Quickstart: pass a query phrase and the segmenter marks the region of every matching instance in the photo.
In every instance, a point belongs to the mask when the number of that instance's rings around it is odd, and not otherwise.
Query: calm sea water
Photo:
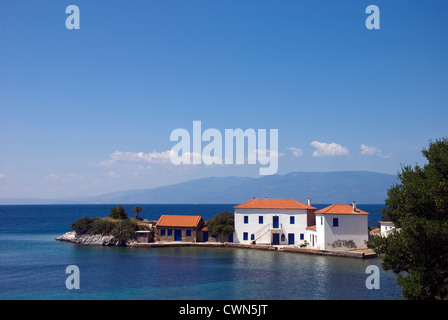
[[[70,231],[70,224],[85,215],[91,217],[108,215],[113,205],[26,205],[20,206],[0,206],[0,299],[186,299],[191,300],[202,299],[239,300],[262,299],[270,300],[289,299],[402,299],[401,288],[396,282],[396,277],[393,273],[380,270],[380,290],[368,290],[364,284],[368,274],[364,273],[368,265],[380,265],[380,259],[357,259],[231,248],[153,248],[87,247],[56,241],[55,237]],[[223,211],[232,211],[233,205],[200,205],[140,205],[143,209],[141,217],[151,220],[157,220],[161,214],[201,215],[206,220]],[[68,290],[65,286],[66,275],[65,270],[68,265],[77,265],[80,270],[80,290]],[[379,205],[357,205],[360,209],[370,212],[369,225],[374,227],[381,217]],[[130,214],[133,206],[125,206]],[[314,205],[319,209],[326,205]]]

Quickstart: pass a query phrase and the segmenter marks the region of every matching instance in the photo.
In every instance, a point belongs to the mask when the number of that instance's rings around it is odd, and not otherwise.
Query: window
[[[263,216],[259,216],[259,224],[263,224]]]
[[[320,217],[321,225],[323,225],[323,217]]]
[[[172,229],[168,229],[168,234],[166,235],[171,236],[172,236]]]
[[[248,234],[249,233],[245,232],[243,234],[243,240],[248,240]]]
[[[244,216],[244,224],[248,224],[248,216]]]
[[[304,235],[302,232],[300,235],[300,240],[304,240]]]
[[[295,224],[295,217],[294,216],[290,216],[290,224]]]
[[[186,236],[189,237],[191,236],[191,230],[186,230]]]
[[[251,240],[254,240],[255,238],[254,234],[251,234]]]
[[[333,218],[333,227],[338,227],[339,226],[339,222],[338,218]]]
[[[161,236],[165,236],[166,234],[166,230],[165,229],[161,229]]]

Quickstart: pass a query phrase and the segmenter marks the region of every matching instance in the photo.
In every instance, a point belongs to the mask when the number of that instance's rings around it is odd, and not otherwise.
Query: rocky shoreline
[[[96,234],[94,235],[77,235],[73,230],[72,232],[68,232],[56,238],[56,240],[61,241],[69,242],[81,245],[96,246],[124,246],[127,244],[117,241],[113,236],[109,235]]]

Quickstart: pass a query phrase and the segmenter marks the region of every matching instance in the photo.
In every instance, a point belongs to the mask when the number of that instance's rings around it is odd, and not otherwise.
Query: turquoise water
[[[87,247],[56,241],[55,237],[69,230],[70,223],[85,214],[92,216],[106,216],[112,206],[97,205],[68,206],[0,206],[0,216],[2,220],[0,227],[0,299],[161,299],[165,300],[180,299],[194,300],[198,299],[241,300],[260,299],[264,300],[305,299],[402,299],[400,286],[396,282],[396,277],[393,273],[380,270],[380,290],[368,290],[365,285],[366,277],[365,268],[371,264],[380,265],[380,259],[357,259],[231,248],[154,248]],[[190,214],[194,211],[206,218],[225,210],[227,205],[190,206],[174,205],[151,207],[143,206],[142,217],[152,219],[150,212]],[[78,265],[80,272],[80,289],[68,290],[64,284],[68,275],[64,272],[68,265]]]

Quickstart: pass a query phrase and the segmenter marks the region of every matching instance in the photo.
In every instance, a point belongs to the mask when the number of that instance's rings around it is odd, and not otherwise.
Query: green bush
[[[234,214],[230,212],[223,212],[219,214],[214,216],[214,218],[207,221],[206,226],[214,235],[234,233]]]
[[[135,232],[137,229],[137,224],[133,222],[128,219],[125,219],[118,222],[116,222],[114,227],[111,232],[111,233],[118,242],[125,242],[128,240],[134,240],[136,236]]]
[[[111,209],[111,213],[110,213],[109,217],[113,219],[127,219],[128,217],[127,212],[126,212],[124,207],[122,206],[118,206],[116,207]]]
[[[91,232],[91,226],[94,221],[98,219],[99,218],[89,218],[88,216],[84,216],[76,221],[77,222],[72,223],[71,227],[73,231],[75,231],[77,235],[90,234]]]
[[[93,221],[92,222],[90,226],[90,234],[97,234],[110,235],[115,226],[116,222],[108,221],[110,220],[101,219],[97,219]]]

